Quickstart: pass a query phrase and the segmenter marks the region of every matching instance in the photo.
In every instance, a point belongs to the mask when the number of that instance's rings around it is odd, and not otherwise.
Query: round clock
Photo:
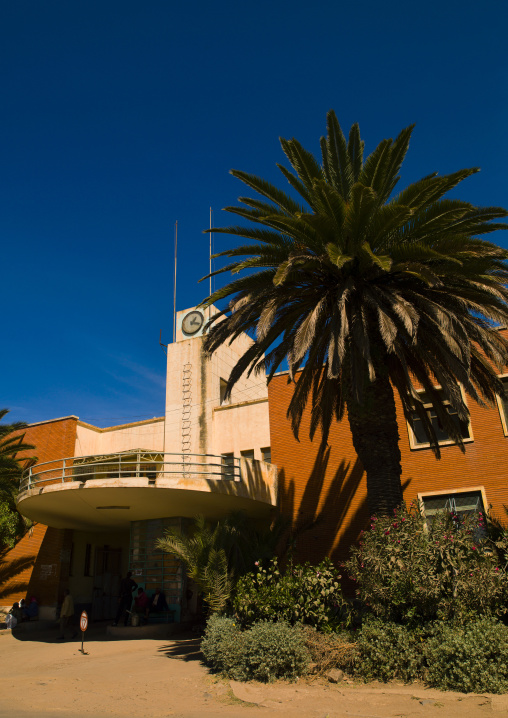
[[[204,317],[202,313],[198,311],[191,311],[183,318],[182,323],[182,330],[185,334],[190,335],[194,335],[203,327]]]

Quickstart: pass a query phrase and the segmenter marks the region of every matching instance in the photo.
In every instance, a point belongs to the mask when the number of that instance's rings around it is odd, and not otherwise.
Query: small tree
[[[254,562],[273,555],[286,527],[286,522],[280,518],[267,530],[257,530],[243,512],[236,512],[212,525],[202,516],[196,517],[194,526],[188,534],[176,529],[167,530],[164,538],[158,540],[157,545],[161,549],[177,556],[185,564],[189,577],[193,579],[203,593],[205,601],[210,612],[222,612],[229,601],[234,584],[237,578],[253,568]]]

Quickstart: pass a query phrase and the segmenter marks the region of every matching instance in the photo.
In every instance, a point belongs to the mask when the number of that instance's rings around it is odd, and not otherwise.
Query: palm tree
[[[249,221],[251,225],[216,228],[212,231],[248,238],[249,243],[217,254],[235,260],[215,273],[248,271],[204,300],[204,307],[228,297],[229,307],[212,317],[205,347],[208,354],[245,331],[255,337],[255,342],[233,367],[227,386],[228,395],[243,372],[267,372],[268,382],[287,359],[290,380],[297,381],[288,412],[296,438],[305,404],[311,402],[311,439],[319,428],[326,443],[332,419],[341,420],[346,411],[355,449],[366,471],[370,511],[388,513],[402,502],[400,453],[393,388],[398,391],[406,418],[417,412],[435,453],[439,457],[438,440],[417,389],[421,386],[431,399],[440,424],[464,451],[461,433],[446,405],[464,422],[469,415],[458,382],[476,402],[490,404],[502,389],[494,368],[508,364],[508,344],[495,327],[508,322],[507,251],[478,237],[508,225],[493,221],[508,215],[505,209],[496,207],[483,208],[443,196],[479,169],[465,169],[443,177],[433,173],[394,195],[413,127],[404,128],[395,140],[386,139],[365,159],[358,124],[353,125],[347,141],[332,110],[327,115],[327,136],[321,139],[321,164],[295,140],[279,140],[293,170],[277,165],[299,197],[298,201],[261,178],[236,170],[232,174],[261,196],[257,198],[239,197],[242,206],[225,209]]]
[[[27,521],[16,511],[16,497],[23,470],[23,464],[33,463],[37,460],[32,457],[24,460],[17,458],[20,452],[34,450],[34,446],[24,442],[24,434],[18,434],[28,425],[23,422],[16,422],[11,424],[0,424],[0,547],[12,546],[17,538],[23,534],[27,526]],[[4,418],[9,410],[4,408],[0,412],[0,421]]]
[[[287,521],[280,517],[269,527],[257,528],[243,512],[233,512],[212,526],[203,516],[196,516],[192,529],[189,533],[174,529],[169,529],[163,538],[157,540],[157,547],[176,556],[185,563],[188,575],[196,582],[203,594],[205,601],[210,612],[221,612],[226,607],[235,583],[239,576],[253,570],[255,561],[273,557],[277,547],[281,542],[288,526]]]

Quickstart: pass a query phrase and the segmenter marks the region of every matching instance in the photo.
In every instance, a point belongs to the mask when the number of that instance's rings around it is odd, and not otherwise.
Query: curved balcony
[[[171,454],[137,450],[99,456],[72,457],[36,464],[23,473],[18,496],[18,507],[21,513],[31,519],[56,528],[93,529],[126,529],[131,521],[174,516],[192,516],[202,514],[210,518],[218,518],[234,510],[243,510],[254,518],[265,516],[276,503],[276,468],[268,463],[243,458],[190,454]]]

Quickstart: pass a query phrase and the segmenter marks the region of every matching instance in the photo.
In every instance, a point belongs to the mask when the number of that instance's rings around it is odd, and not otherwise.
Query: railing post
[[[62,483],[66,482],[65,481],[65,472],[66,464],[66,460],[64,457],[63,461],[62,474]]]
[[[29,470],[28,486],[29,490],[31,488],[32,478],[32,467],[30,467]]]
[[[136,478],[139,478],[140,474],[140,454],[138,451],[136,459]]]
[[[121,455],[119,455],[119,473],[118,478],[120,479],[122,478],[121,471]]]

